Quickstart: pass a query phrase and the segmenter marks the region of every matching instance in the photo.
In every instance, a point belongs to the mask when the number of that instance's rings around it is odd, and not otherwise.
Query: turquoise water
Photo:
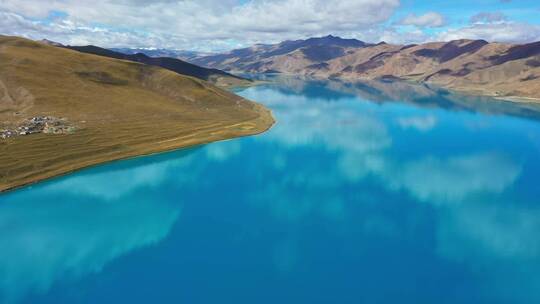
[[[481,98],[465,97],[431,88],[400,83],[347,84],[276,77],[269,84],[237,91],[272,108],[278,123],[264,135],[216,143],[192,149],[107,164],[0,196],[0,303],[430,303],[540,303],[540,122],[538,112],[526,105],[518,107]]]

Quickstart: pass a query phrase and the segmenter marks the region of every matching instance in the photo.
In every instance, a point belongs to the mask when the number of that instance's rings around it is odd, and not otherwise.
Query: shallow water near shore
[[[179,151],[106,164],[0,195],[0,303],[429,303],[540,303],[540,115],[535,106],[453,94],[443,90],[397,82],[349,84],[335,81],[312,81],[289,77],[268,77],[268,84],[236,90],[238,94],[271,107],[278,123],[267,133]]]

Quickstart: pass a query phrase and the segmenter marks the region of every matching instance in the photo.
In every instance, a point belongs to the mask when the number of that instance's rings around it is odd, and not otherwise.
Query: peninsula
[[[182,75],[160,67],[88,54],[16,37],[0,36],[0,132],[3,136],[0,140],[0,191],[4,191],[101,163],[264,132],[271,127],[274,121],[270,111],[258,104],[221,89],[204,80]]]

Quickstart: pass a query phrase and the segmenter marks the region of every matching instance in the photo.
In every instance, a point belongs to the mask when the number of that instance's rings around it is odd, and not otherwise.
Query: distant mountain
[[[205,56],[201,56],[190,59],[190,62],[198,65],[222,69],[231,71],[264,72],[284,71],[294,69],[302,69],[306,66],[317,62],[321,62],[344,56],[357,49],[369,46],[370,45],[355,39],[344,39],[330,35],[325,37],[315,38],[304,40],[286,41],[278,44],[270,45],[261,44],[248,48],[234,50],[228,53]]]
[[[165,57],[150,57],[142,53],[138,53],[130,55],[90,45],[88,46],[63,46],[66,48],[78,51],[84,53],[92,54],[106,57],[131,61],[157,66],[173,71],[179,74],[195,77],[212,83],[219,86],[233,86],[246,85],[251,83],[251,81],[247,79],[233,75],[217,69],[210,69],[201,67],[175,58]]]
[[[348,55],[325,62],[325,67],[308,66],[300,73],[318,77],[332,77],[351,80],[360,79],[403,79],[436,84],[451,89],[466,91],[482,95],[531,97],[540,98],[540,43],[534,43],[522,45],[515,45],[496,43],[489,43],[483,40],[458,40],[449,42],[439,42],[408,46],[384,44],[358,50]]]
[[[46,39],[41,39],[43,40],[38,41],[44,44],[46,44],[52,46],[62,47],[63,45],[60,43]]]
[[[417,45],[393,45],[385,43],[367,44],[357,40],[330,36],[326,37],[284,42],[274,45],[256,45],[250,48],[236,50],[223,54],[194,58],[192,62],[209,67],[214,67],[229,71],[239,71],[253,73],[273,72],[304,75],[323,78],[336,78],[349,80],[390,79],[398,79],[432,83],[452,89],[466,91],[484,95],[511,97],[525,97],[540,98],[540,42],[518,45],[492,43],[482,40],[459,40],[448,42],[435,42]]]
[[[150,57],[168,57],[180,59],[185,61],[189,61],[195,58],[200,57],[213,55],[210,53],[191,51],[180,50],[160,49],[156,49],[134,48],[110,48],[110,50],[128,55],[132,55],[140,53],[144,54]]]

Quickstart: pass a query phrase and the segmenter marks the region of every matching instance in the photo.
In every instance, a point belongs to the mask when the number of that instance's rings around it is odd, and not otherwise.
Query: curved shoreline
[[[62,163],[42,173],[36,173],[30,177],[24,178],[0,185],[0,195],[38,183],[50,179],[67,175],[88,168],[116,161],[119,161],[152,155],[211,143],[260,134],[265,132],[271,128],[275,122],[275,120],[270,110],[259,104],[254,103],[254,109],[259,115],[257,118],[241,121],[231,125],[219,126],[212,126],[204,130],[198,130],[187,135],[159,141],[142,143],[132,147],[131,150],[123,152],[114,152],[95,156],[88,159],[81,159],[75,158],[69,161],[71,164]]]
[[[494,100],[511,102],[519,104],[527,104],[540,105],[540,96],[530,96],[508,95],[501,94],[491,89],[487,89],[481,86],[471,87],[455,86],[442,83],[426,81],[420,81],[416,79],[402,78],[397,78],[390,81],[402,82],[420,86],[436,87],[457,93],[473,96],[494,98]],[[358,83],[380,82],[384,80],[380,78],[364,77],[336,77],[330,78],[316,74],[310,75],[294,73],[281,72],[274,75],[279,75],[291,77],[299,77],[300,79],[326,81],[330,80],[353,84]],[[240,70],[236,73],[242,73]]]
[[[0,105],[0,130],[7,130],[9,135],[0,140],[0,193],[91,166],[107,162],[162,152],[233,138],[261,133],[267,130],[274,122],[269,110],[263,106],[215,86],[205,81],[155,66],[88,54],[35,42],[26,38],[0,36],[0,95],[9,96],[8,102]],[[74,132],[60,132],[69,134],[44,134],[35,126],[24,123],[37,117],[53,117],[70,122]]]

